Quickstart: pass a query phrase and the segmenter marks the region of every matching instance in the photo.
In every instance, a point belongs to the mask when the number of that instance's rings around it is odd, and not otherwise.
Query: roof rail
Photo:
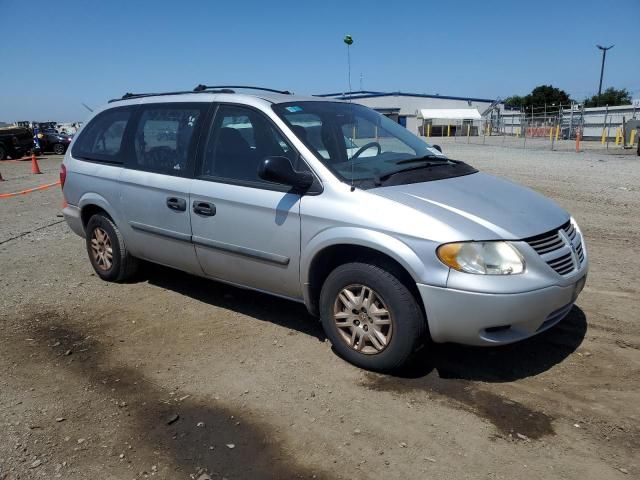
[[[188,91],[178,91],[174,92],[150,93],[126,93],[120,98],[112,99],[107,102],[112,103],[114,102],[136,98],[150,97],[155,96],[166,96],[171,95],[190,94],[194,92]]]
[[[243,86],[207,86],[202,84],[197,86],[191,91],[179,91],[155,93],[126,93],[120,98],[112,99],[107,102],[111,103],[130,99],[147,97],[177,95],[199,93],[235,93],[233,88],[257,90],[265,91],[282,94],[291,95],[292,92],[261,87]]]
[[[216,89],[245,89],[265,91],[274,93],[278,93],[287,95],[291,95],[292,92],[285,90],[278,90],[269,88],[249,86],[231,86],[227,85],[223,86],[210,86],[199,84],[194,88],[193,92],[202,92],[207,90]],[[229,93],[236,93],[233,91]],[[222,93],[227,93],[226,91]]]

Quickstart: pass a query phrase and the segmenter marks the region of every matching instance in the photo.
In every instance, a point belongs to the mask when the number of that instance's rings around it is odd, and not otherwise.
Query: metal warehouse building
[[[462,125],[466,122],[471,123],[487,111],[494,108],[503,109],[503,105],[497,100],[466,97],[396,92],[355,91],[351,93],[338,93],[315,95],[321,97],[345,100],[350,99],[356,103],[369,107],[387,116],[402,125],[415,134],[423,134],[423,128],[429,128],[432,134],[439,135],[442,128],[456,128],[456,124]],[[449,133],[456,135],[455,131]],[[449,115],[444,114],[448,110]]]

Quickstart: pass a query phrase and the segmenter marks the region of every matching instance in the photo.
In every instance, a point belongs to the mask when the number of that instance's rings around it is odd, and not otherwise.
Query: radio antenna
[[[351,75],[350,47],[353,43],[353,38],[349,35],[345,35],[343,40],[347,47],[347,53],[348,75],[348,84],[349,92],[348,100],[350,104],[352,103],[351,96],[352,96]],[[355,189],[354,180],[354,160],[352,157],[351,162],[351,171],[352,175],[351,180],[351,189],[352,193]],[[353,118],[353,108],[350,108],[352,116]],[[354,143],[353,138],[351,138],[351,142]],[[354,120],[352,117],[352,121]],[[354,128],[355,130],[355,123]]]

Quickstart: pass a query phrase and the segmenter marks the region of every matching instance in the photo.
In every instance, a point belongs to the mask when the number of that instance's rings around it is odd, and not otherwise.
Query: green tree
[[[558,105],[562,104],[566,105],[570,104],[571,100],[568,94],[564,91],[551,85],[540,85],[542,86],[535,87],[530,94],[525,97],[525,107],[538,107],[546,105]]]
[[[604,105],[613,106],[626,105],[631,104],[631,96],[629,91],[625,88],[617,89],[610,87],[599,95],[595,95],[585,100],[585,107],[589,107],[606,106]]]
[[[517,106],[525,108],[538,107],[542,107],[546,104],[550,107],[554,105],[559,106],[560,104],[567,105],[571,103],[571,100],[569,96],[565,91],[550,85],[541,85],[534,88],[528,95],[524,96],[513,95],[504,100],[506,105]]]
[[[520,107],[524,106],[525,102],[525,96],[513,95],[504,99],[504,103],[509,106],[518,107]]]

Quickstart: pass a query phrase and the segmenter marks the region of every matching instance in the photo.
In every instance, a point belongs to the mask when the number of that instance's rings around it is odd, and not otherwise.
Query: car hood
[[[511,240],[522,239],[548,231],[560,226],[569,219],[569,214],[551,200],[523,186],[483,173],[476,173],[458,177],[434,181],[377,188],[368,190],[369,193],[382,196],[412,208],[442,222],[459,233],[460,239],[477,240],[506,239]]]

